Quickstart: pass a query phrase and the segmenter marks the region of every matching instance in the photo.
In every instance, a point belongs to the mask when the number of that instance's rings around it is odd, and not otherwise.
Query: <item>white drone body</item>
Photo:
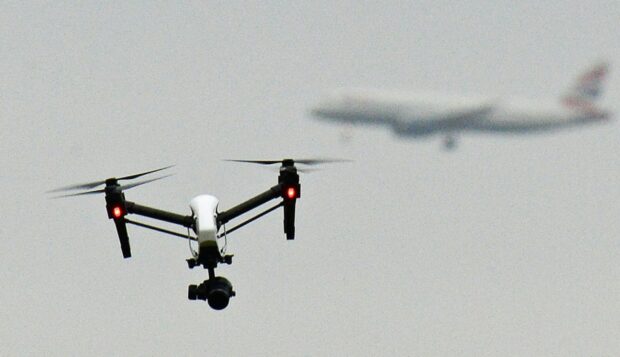
[[[220,256],[224,256],[226,249],[225,237],[218,238],[217,209],[219,202],[217,198],[211,195],[199,195],[192,199],[190,203],[190,207],[194,218],[194,225],[193,229],[196,235],[196,240],[198,244],[198,256],[202,250],[203,252],[216,246]]]

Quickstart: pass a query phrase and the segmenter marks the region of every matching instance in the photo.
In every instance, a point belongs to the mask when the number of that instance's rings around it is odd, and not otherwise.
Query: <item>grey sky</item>
[[[548,135],[520,136],[464,135],[456,152],[445,154],[438,139],[403,141],[382,130],[356,130],[350,144],[340,142],[338,127],[310,119],[306,111],[326,90],[344,85],[557,98],[589,64],[604,58],[613,64],[603,104],[620,114],[620,28],[620,4],[616,1],[509,1],[331,2],[88,2],[76,3],[6,1],[0,4],[0,146],[2,150],[0,252],[0,338],[5,355],[387,355],[617,355],[620,351],[620,191],[618,187],[620,142],[618,122]],[[276,158],[322,156],[351,158],[355,161],[302,177],[303,194],[298,206],[296,242],[284,240],[280,211],[230,236],[235,264],[217,270],[232,281],[238,294],[221,313],[186,299],[187,285],[205,280],[207,271],[186,269],[186,242],[130,226],[133,259],[123,260],[113,226],[106,218],[103,196],[49,201],[44,191],[67,184],[132,173],[176,162],[175,177],[127,192],[128,199],[184,213],[191,198],[200,193],[215,194],[225,209],[275,183],[276,175],[260,168],[221,162],[226,158]]]

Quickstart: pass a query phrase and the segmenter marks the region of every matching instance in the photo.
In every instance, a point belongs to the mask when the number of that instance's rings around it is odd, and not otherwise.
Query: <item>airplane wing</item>
[[[417,105],[401,112],[397,118],[392,123],[393,130],[399,135],[414,136],[422,136],[431,134],[435,132],[449,128],[456,128],[470,124],[475,121],[484,120],[496,107],[496,101],[492,100],[486,100],[484,101],[470,101],[466,103],[433,103],[425,107]]]
[[[436,107],[424,113],[406,113],[407,117],[439,125],[444,124],[456,124],[460,122],[474,120],[482,119],[496,108],[496,101],[485,101],[485,102],[455,105],[443,105],[440,107]],[[406,122],[406,118],[401,118]]]

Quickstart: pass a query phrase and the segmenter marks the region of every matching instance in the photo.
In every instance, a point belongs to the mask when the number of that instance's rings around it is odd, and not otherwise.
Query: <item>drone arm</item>
[[[274,199],[281,197],[283,184],[279,184],[272,187],[268,190],[240,204],[218,214],[217,217],[218,227],[237,217],[243,214],[248,212],[257,207]]]
[[[133,224],[134,225],[145,228],[164,233],[185,239],[196,241],[197,239],[193,237],[188,234],[182,234],[174,231],[151,225],[140,222],[135,221],[125,218],[125,223]]]
[[[192,227],[194,223],[194,218],[191,216],[186,216],[141,205],[134,202],[126,201],[125,206],[128,213],[144,216],[158,220],[164,221],[180,225],[187,227]]]
[[[218,239],[219,238],[233,232],[254,221],[281,207],[284,205],[284,202],[281,202],[276,205],[262,212],[231,228],[226,230],[218,235]]]

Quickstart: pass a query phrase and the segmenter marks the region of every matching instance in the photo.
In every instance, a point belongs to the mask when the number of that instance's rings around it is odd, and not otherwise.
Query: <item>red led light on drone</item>
[[[293,199],[296,198],[297,195],[296,190],[294,187],[290,187],[289,189],[288,187],[286,194],[289,199]]]
[[[123,211],[121,207],[119,206],[115,206],[112,211],[112,213],[113,217],[117,219],[123,216]]]

